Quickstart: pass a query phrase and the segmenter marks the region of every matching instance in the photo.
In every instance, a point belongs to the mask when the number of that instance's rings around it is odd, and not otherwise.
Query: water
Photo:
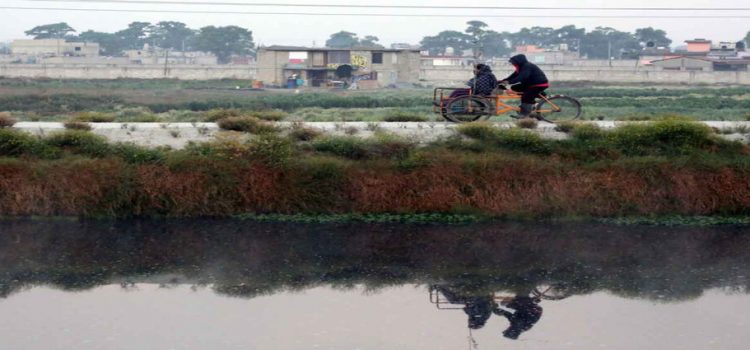
[[[748,273],[750,269],[750,230],[741,227],[697,228],[620,227],[595,224],[532,225],[499,223],[458,226],[432,225],[323,225],[267,224],[231,221],[145,221],[106,223],[60,222],[0,222],[0,349],[10,349],[746,349],[750,340]],[[515,298],[516,309],[500,306],[528,328],[514,340],[502,334],[511,325],[507,317],[490,312],[504,298]],[[539,304],[526,297],[547,290]],[[541,309],[541,317],[535,322],[528,317]],[[469,331],[469,313],[475,329]]]

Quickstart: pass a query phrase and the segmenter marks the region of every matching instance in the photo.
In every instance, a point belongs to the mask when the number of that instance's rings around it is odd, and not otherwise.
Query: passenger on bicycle
[[[450,96],[450,98],[455,98],[461,96],[468,95],[473,90],[473,95],[488,96],[492,95],[494,90],[498,83],[496,78],[489,66],[484,64],[477,64],[474,68],[474,73],[475,77],[468,81],[467,84],[471,89],[456,89]]]
[[[525,118],[530,117],[537,98],[540,94],[550,86],[547,78],[543,71],[536,65],[528,61],[525,55],[520,54],[510,58],[509,62],[515,67],[515,72],[500,82],[500,85],[511,85],[512,90],[523,94],[521,100],[520,112],[515,118]]]
[[[463,310],[468,317],[468,327],[471,329],[479,329],[483,328],[488,320],[491,316],[493,311],[497,306],[491,296],[485,295],[470,295],[462,294],[440,285],[430,287],[443,294],[450,304],[465,304]]]
[[[543,310],[538,304],[540,300],[536,298],[532,298],[528,296],[520,295],[506,302],[501,302],[502,306],[515,310],[514,313],[498,308],[492,311],[497,315],[506,317],[510,321],[510,326],[503,332],[503,336],[510,339],[518,339],[521,333],[529,330],[538,322],[542,315]]]

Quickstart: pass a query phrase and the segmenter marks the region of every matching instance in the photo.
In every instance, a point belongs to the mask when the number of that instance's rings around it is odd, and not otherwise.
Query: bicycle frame
[[[488,96],[482,96],[474,95],[474,96],[488,100],[490,102],[494,102],[495,106],[494,115],[497,116],[514,111],[519,112],[520,108],[516,106],[511,106],[503,101],[515,100],[516,101],[521,99],[522,95],[510,91],[509,89],[507,94],[500,94]],[[433,107],[433,112],[437,113],[441,113],[451,99],[450,97],[445,97],[445,92],[448,91],[464,90],[466,88],[459,88],[439,87],[434,89],[433,100],[438,104]],[[544,113],[559,112],[561,109],[551,101],[544,95],[537,96],[550,104],[551,109],[540,110],[536,109],[535,112]],[[473,96],[473,91],[469,89],[469,96]]]

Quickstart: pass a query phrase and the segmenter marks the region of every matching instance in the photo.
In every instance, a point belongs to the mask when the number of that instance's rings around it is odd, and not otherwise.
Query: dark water
[[[750,270],[750,229],[740,227],[694,228],[619,227],[594,224],[537,225],[500,223],[458,226],[264,224],[232,221],[144,221],[111,223],[41,222],[0,222],[0,349],[746,349],[750,347],[748,278]]]

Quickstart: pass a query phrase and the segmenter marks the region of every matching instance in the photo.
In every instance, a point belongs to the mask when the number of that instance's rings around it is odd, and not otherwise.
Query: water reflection
[[[330,287],[340,290],[361,289],[375,293],[392,286],[417,286],[425,297],[416,301],[443,310],[453,310],[456,321],[460,317],[463,329],[493,335],[495,341],[526,338],[564,325],[555,313],[570,309],[555,306],[567,303],[573,297],[604,291],[627,299],[641,299],[668,303],[697,298],[710,289],[721,289],[727,293],[747,294],[750,263],[750,235],[743,227],[698,228],[617,227],[595,224],[520,225],[500,223],[462,226],[404,225],[323,225],[267,224],[231,221],[130,221],[126,222],[0,222],[0,298],[11,298],[35,287],[41,286],[77,292],[107,285],[129,290],[144,284],[159,284],[165,287],[188,285],[197,289],[209,288],[219,295],[250,299],[260,296]],[[408,307],[425,312],[411,301]],[[579,309],[586,304],[576,301]]]
[[[694,228],[617,227],[590,224],[552,225],[489,224],[462,226],[330,225],[266,224],[230,221],[189,221],[173,222],[135,221],[110,223],[94,222],[0,222],[0,296],[7,297],[28,287],[43,285],[68,290],[83,290],[106,284],[145,282],[209,285],[219,294],[248,298],[290,290],[299,290],[325,285],[346,288],[361,284],[371,291],[388,286],[410,284],[459,286],[472,295],[488,295],[501,291],[524,296],[540,285],[555,285],[567,295],[585,294],[605,290],[621,296],[663,300],[681,300],[699,297],[709,287],[747,292],[750,255],[750,234],[744,234],[744,228],[732,227],[706,229]]]

